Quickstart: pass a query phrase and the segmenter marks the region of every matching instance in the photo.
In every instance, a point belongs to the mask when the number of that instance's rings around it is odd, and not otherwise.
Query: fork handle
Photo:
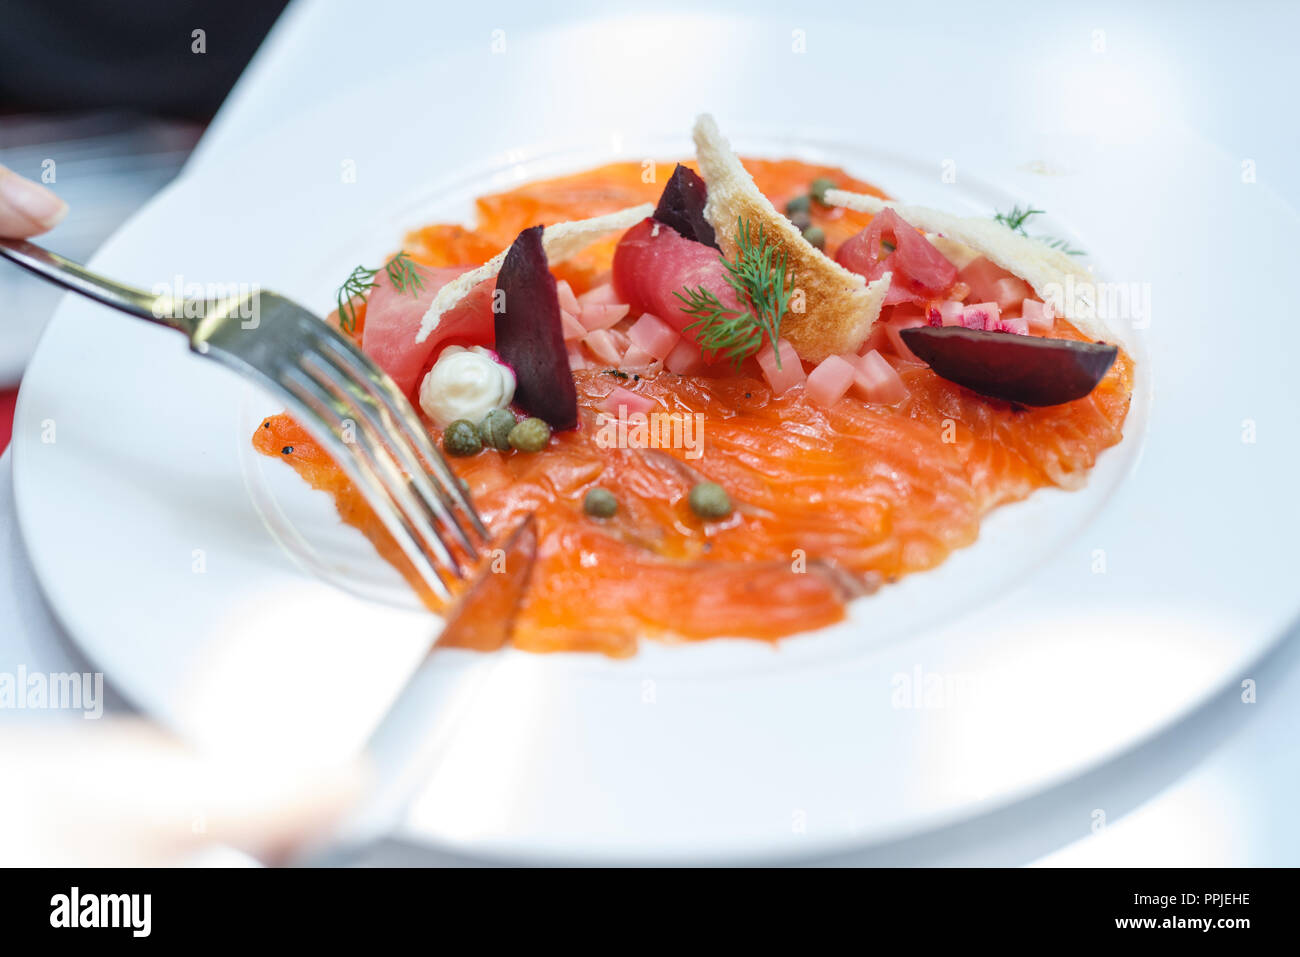
[[[0,238],[0,256],[51,282],[128,314],[184,332],[190,332],[183,320],[184,310],[175,308],[175,302],[169,295],[158,295],[99,276],[81,265],[27,241]]]

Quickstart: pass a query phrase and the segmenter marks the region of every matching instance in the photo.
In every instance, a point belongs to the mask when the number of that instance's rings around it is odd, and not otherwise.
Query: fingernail
[[[68,205],[52,192],[40,185],[7,170],[0,168],[0,197],[28,218],[46,228],[52,228],[67,215]]]

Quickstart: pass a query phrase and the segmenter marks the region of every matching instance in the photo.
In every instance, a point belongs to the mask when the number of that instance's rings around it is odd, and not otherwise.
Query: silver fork
[[[111,281],[30,242],[0,239],[0,255],[49,281],[128,314],[184,333],[195,353],[217,361],[279,394],[296,418],[344,469],[429,587],[445,601],[453,598],[446,576],[465,579],[490,537],[465,490],[431,441],[409,401],[385,373],[352,342],[304,308],[276,293],[263,291],[212,301],[180,301]],[[459,559],[452,543],[464,552]]]

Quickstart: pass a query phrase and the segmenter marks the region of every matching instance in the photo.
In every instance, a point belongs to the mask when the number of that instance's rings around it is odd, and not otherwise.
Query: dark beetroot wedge
[[[557,430],[573,429],[578,422],[576,390],[564,340],[556,282],[550,272],[542,240],[542,226],[522,230],[509,249],[497,277],[494,309],[499,308],[494,317],[495,349],[502,359],[513,368],[517,381],[514,403],[529,415],[542,419]]]
[[[714,229],[704,216],[704,208],[707,198],[707,187],[703,180],[689,168],[678,163],[663,191],[653,215],[655,220],[671,227],[684,237],[718,249]]]
[[[984,395],[1030,406],[1047,406],[1065,403],[1088,396],[1116,359],[1117,346],[1006,333],[972,330],[959,327],[922,327],[899,330],[907,347],[942,377]]]

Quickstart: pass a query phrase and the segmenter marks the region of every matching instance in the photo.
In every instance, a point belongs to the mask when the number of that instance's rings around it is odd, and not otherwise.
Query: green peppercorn
[[[604,488],[596,487],[588,491],[584,497],[583,506],[584,512],[589,516],[596,518],[610,518],[616,514],[618,506],[617,500],[613,494]]]
[[[824,250],[826,238],[824,231],[820,228],[815,226],[809,226],[802,231],[803,238],[812,245],[819,249]]]
[[[836,188],[835,182],[829,178],[825,177],[817,177],[812,182],[810,186],[810,193],[813,199],[820,203],[825,203],[825,194],[827,190]]]
[[[786,206],[786,213],[789,217],[796,213],[805,212],[809,212],[811,208],[811,198],[807,195],[800,195],[791,199]]]
[[[802,232],[811,227],[812,221],[810,213],[805,211],[790,214],[788,218],[793,225]]]
[[[719,519],[727,517],[732,512],[732,504],[729,496],[723,487],[716,483],[706,481],[696,484],[690,491],[688,498],[689,505],[696,515],[705,519]]]
[[[538,452],[545,448],[549,442],[551,435],[551,428],[544,420],[530,417],[521,421],[512,428],[508,434],[509,445],[518,450],[528,452]]]
[[[508,437],[516,422],[514,415],[508,409],[496,408],[490,410],[477,427],[484,446],[507,452],[510,448]]]
[[[443,448],[451,456],[470,456],[478,453],[482,448],[482,441],[478,431],[473,423],[465,419],[458,419],[449,424],[443,434]]]

